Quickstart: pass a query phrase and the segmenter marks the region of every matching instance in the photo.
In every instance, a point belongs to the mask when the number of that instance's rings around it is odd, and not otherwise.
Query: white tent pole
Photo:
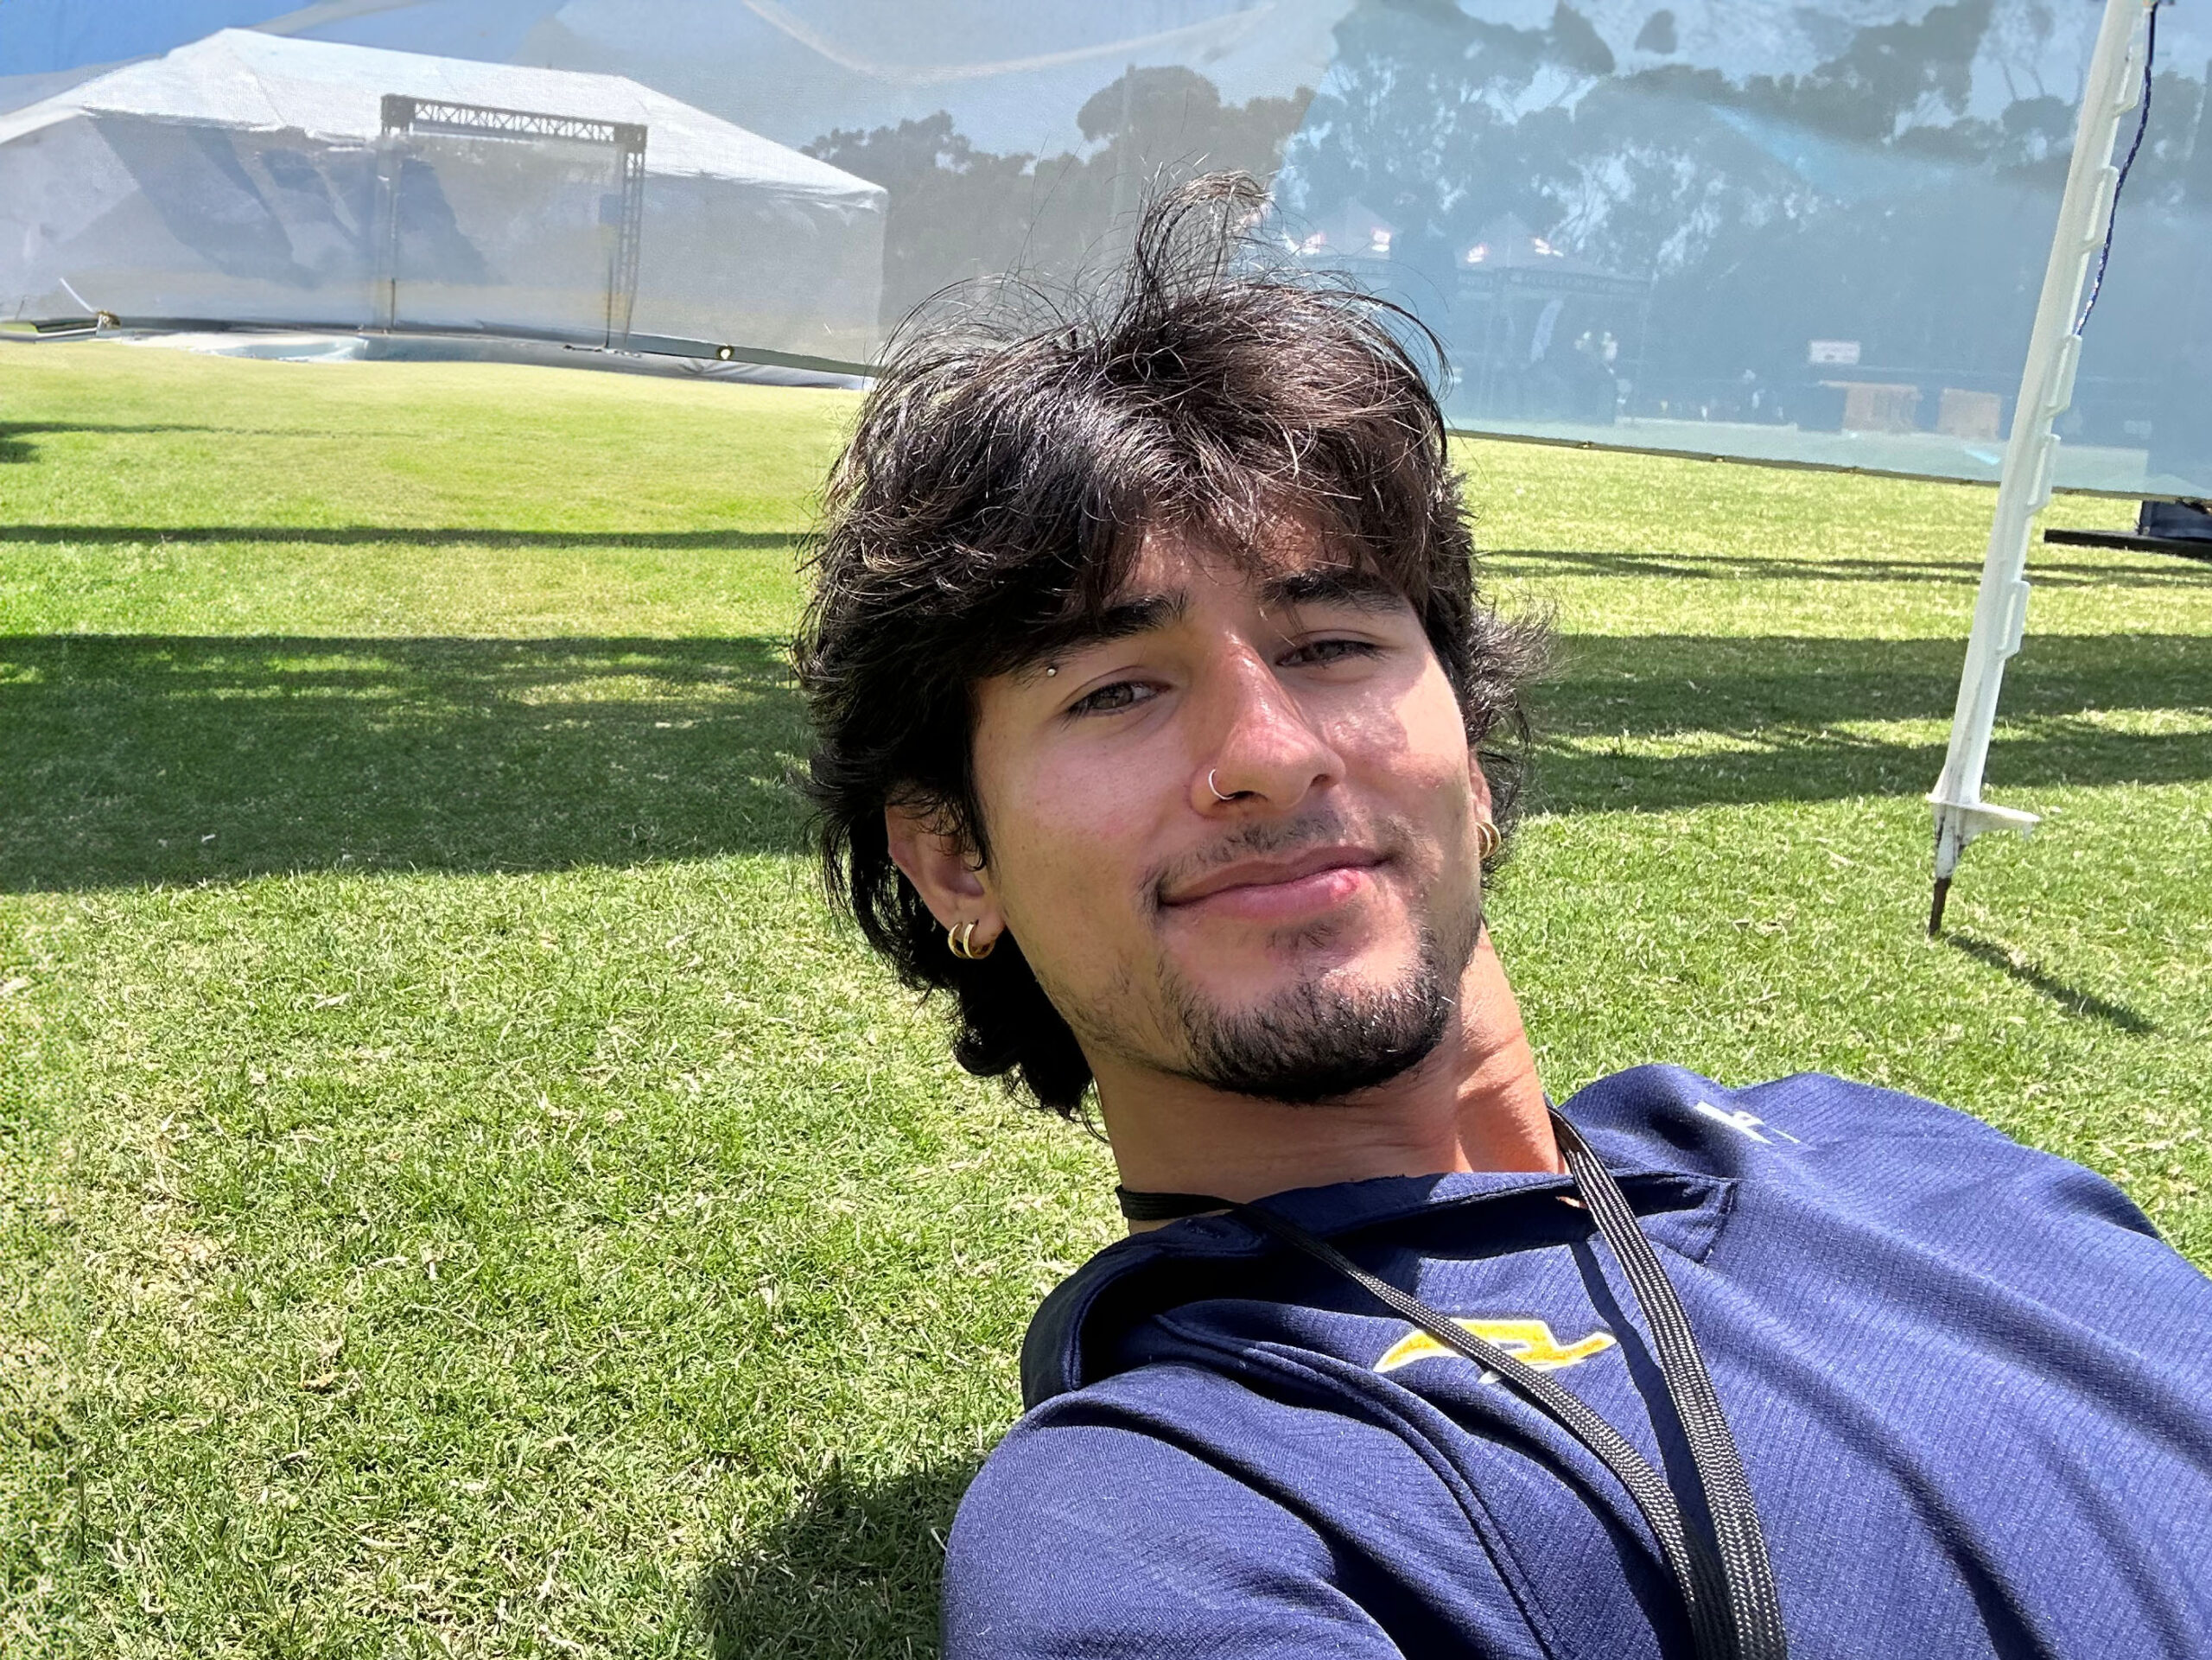
[[[2079,111],[2075,143],[2011,428],[1944,766],[1930,796],[1936,824],[1935,885],[1928,932],[1939,932],[1954,870],[1965,845],[1983,831],[2008,828],[2025,836],[2038,821],[2037,815],[1983,803],[1980,792],[2005,661],[2019,649],[2029,590],[2024,575],[2032,519],[2049,501],[2058,441],[2052,424],[2070,402],[2080,344],[2076,321],[2091,258],[2101,245],[2113,210],[2120,175],[2111,163],[2120,122],[2139,97],[2141,29],[2155,0],[2107,0]]]

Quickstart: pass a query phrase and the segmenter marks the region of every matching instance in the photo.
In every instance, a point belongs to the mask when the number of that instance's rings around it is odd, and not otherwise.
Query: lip
[[[1206,908],[1270,916],[1319,908],[1348,899],[1369,884],[1369,873],[1384,862],[1386,856],[1370,849],[1338,845],[1314,848],[1290,859],[1248,859],[1224,866],[1162,899],[1168,909]]]

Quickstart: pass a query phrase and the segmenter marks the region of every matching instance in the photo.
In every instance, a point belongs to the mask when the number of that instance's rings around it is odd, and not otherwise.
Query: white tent
[[[536,69],[227,30],[0,117],[0,317],[46,320],[107,311],[125,322],[185,321],[348,328],[455,329],[595,341],[658,338],[837,359],[866,359],[876,337],[885,193],[865,181],[619,76]]]

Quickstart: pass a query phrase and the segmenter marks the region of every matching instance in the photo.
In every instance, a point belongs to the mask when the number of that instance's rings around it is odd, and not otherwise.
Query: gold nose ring
[[[1217,781],[1217,768],[1210,771],[1207,780],[1209,789],[1217,800],[1224,803],[1230,802],[1237,798],[1235,794],[1225,794],[1219,791]]]

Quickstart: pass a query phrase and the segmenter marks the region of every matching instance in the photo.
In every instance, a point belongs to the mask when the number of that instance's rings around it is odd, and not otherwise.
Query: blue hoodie
[[[1764,1525],[1796,1660],[1853,1656],[2212,1656],[2212,1288],[2109,1182],[1943,1108],[1904,1095],[1808,1075],[1733,1092],[1677,1068],[1645,1067],[1598,1082],[1562,1108],[1616,1174],[1679,1291],[1729,1415]],[[947,1563],[944,1631],[951,1660],[1025,1657],[1491,1656],[1618,1660],[1691,1653],[1678,1593],[1638,1512],[1599,1464],[1518,1396],[1385,1311],[1356,1287],[1228,1218],[1196,1218],[1109,1246],[1049,1297],[1031,1327],[1022,1362],[1028,1409],[980,1472],[960,1508]],[[1605,1415],[1687,1494],[1694,1478],[1624,1281],[1560,1176],[1478,1173],[1355,1182],[1280,1195],[1266,1204],[1542,1370]]]

